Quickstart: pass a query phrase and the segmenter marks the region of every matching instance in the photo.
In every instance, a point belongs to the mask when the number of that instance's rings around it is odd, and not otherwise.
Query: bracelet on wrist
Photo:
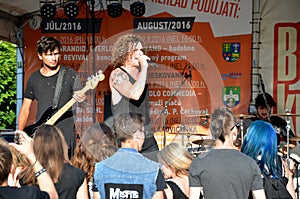
[[[38,177],[39,176],[45,172],[46,172],[46,168],[42,168],[42,169],[35,173],[35,177]]]

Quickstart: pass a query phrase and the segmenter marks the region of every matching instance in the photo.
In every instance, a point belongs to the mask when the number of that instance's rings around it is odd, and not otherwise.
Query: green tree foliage
[[[16,123],[16,49],[15,45],[7,42],[0,41],[0,129],[15,129]]]

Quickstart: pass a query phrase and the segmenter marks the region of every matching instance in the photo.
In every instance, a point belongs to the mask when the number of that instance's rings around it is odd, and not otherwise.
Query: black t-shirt
[[[43,76],[39,69],[31,74],[27,82],[26,89],[24,93],[24,97],[33,100],[37,100],[38,109],[37,111],[36,120],[38,121],[44,113],[48,108],[53,106],[53,101],[58,75],[59,72],[51,76],[47,77]],[[64,106],[73,96],[73,92],[81,88],[81,83],[74,69],[68,67],[64,67],[65,71],[63,78],[62,87],[60,93],[58,105],[58,109]],[[75,138],[76,140],[75,131],[75,126],[73,118],[73,114],[71,108],[54,124],[61,129],[70,150],[70,155],[72,155],[75,147]]]
[[[39,187],[33,186],[22,186],[21,188],[5,186],[3,187],[0,186],[0,199],[48,199],[50,198],[47,192],[42,191],[37,188]]]
[[[162,191],[167,188],[165,179],[161,170],[159,168],[157,179],[156,178],[157,191]]]
[[[85,172],[71,165],[67,164],[65,164],[63,168],[63,170],[60,177],[59,178],[59,182],[55,183],[55,187],[58,193],[60,199],[72,199],[76,198],[76,195],[78,190],[84,181],[85,177]]]
[[[53,106],[53,101],[57,80],[59,72],[51,76],[46,77],[41,74],[39,69],[31,74],[27,82],[26,89],[24,93],[24,97],[33,100],[37,100],[38,104],[38,111],[36,117],[37,121],[48,107]],[[72,97],[73,91],[81,89],[81,84],[76,73],[73,68],[65,67],[65,72],[63,78],[62,86],[59,98],[58,109],[67,103]]]

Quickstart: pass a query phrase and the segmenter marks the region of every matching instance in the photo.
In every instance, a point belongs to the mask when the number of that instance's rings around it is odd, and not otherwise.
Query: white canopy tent
[[[32,13],[39,12],[40,6],[39,0],[18,0],[14,1],[6,0],[0,0],[0,39],[2,39],[16,44],[18,28],[22,27],[21,19],[22,19],[27,16],[30,16]]]

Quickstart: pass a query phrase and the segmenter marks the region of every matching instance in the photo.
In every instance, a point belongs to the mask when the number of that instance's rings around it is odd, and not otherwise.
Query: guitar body
[[[27,133],[29,135],[27,136],[32,136],[36,129],[36,128],[42,124],[43,124],[48,121],[51,117],[57,110],[57,108],[51,107],[49,107],[42,115],[40,119],[35,123],[31,125],[25,127],[23,131]]]

